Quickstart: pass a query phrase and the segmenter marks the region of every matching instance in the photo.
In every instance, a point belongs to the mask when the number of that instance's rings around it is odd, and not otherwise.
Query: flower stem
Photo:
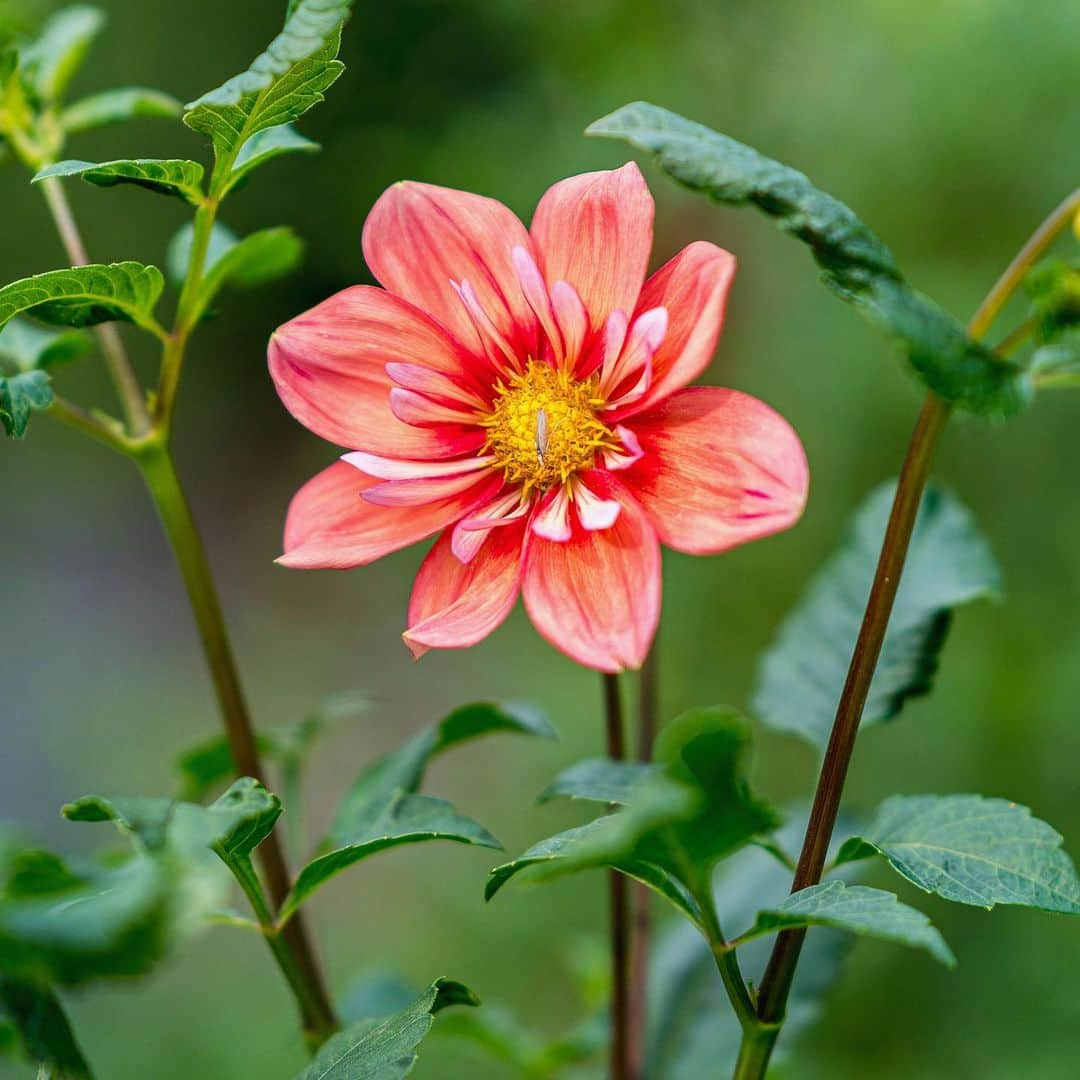
[[[227,737],[238,774],[265,780],[251,723],[208,560],[171,457],[164,445],[153,443],[136,457],[176,558],[189,598],[221,709]],[[307,1041],[313,1046],[319,1045],[339,1027],[303,920],[299,912],[285,926],[280,934],[289,953],[289,966],[281,968],[295,991],[297,979],[304,986],[299,996]],[[259,846],[258,853],[273,904],[279,908],[290,888],[290,877],[276,830]],[[275,955],[281,963],[281,949],[275,949]]]
[[[833,725],[792,886],[792,893],[820,882],[869,688],[881,651],[934,452],[952,410],[948,403],[931,393],[926,398],[906,454],[869,597]],[[783,1018],[806,930],[783,931],[777,936],[759,991],[756,1011],[761,1026],[746,1028],[734,1080],[761,1080],[764,1076]],[[1060,203],[1027,241],[991,289],[968,324],[968,335],[978,339],[985,335],[1029,270],[1070,222],[1080,205],[1080,188]]]
[[[131,434],[135,436],[144,435],[150,428],[151,422],[144,395],[136,377],[117,329],[112,323],[98,325],[96,330],[108,370],[119,395]],[[40,182],[45,199],[64,247],[73,266],[88,265],[90,260],[62,184],[57,178],[49,178]]]
[[[618,871],[612,869],[609,873],[609,889],[612,995],[612,1035],[610,1055],[610,1080],[639,1080],[630,1071],[629,1044],[630,1040],[629,1015],[629,952],[630,940],[628,879]],[[612,760],[620,761],[625,759],[624,721],[618,675],[604,673],[603,678],[607,749],[608,755]]]

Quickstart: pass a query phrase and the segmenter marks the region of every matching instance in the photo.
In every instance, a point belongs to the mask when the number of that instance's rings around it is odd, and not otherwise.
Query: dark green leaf
[[[581,760],[563,771],[539,796],[538,801],[543,803],[559,796],[610,804],[626,805],[638,784],[646,777],[662,771],[660,766],[647,763],[616,761],[605,758]]]
[[[418,791],[427,768],[433,758],[451,748],[481,736],[503,732],[553,738],[555,731],[541,714],[524,705],[481,702],[463,706],[450,713],[437,724],[424,728],[402,746],[371,763],[361,774],[347,793],[337,811],[330,832],[329,843],[336,847],[348,842],[348,837],[362,834],[385,810],[400,792],[411,793]]]
[[[323,99],[324,93],[341,74],[343,66],[336,58],[340,42],[341,29],[351,7],[351,0],[301,0],[289,16],[283,30],[246,71],[188,105],[183,120],[188,126],[210,138],[219,161],[231,162],[234,155],[257,133],[294,121]]]
[[[950,967],[955,966],[955,958],[944,940],[925,915],[901,902],[890,892],[859,885],[847,886],[843,881],[831,881],[808,887],[793,894],[775,908],[759,911],[753,927],[739,936],[738,943],[783,930],[820,926],[829,927],[924,949],[940,962]]]
[[[898,872],[922,889],[956,902],[991,908],[997,904],[1018,905],[1080,915],[1080,879],[1070,858],[1062,848],[1062,837],[1049,825],[1032,816],[1028,809],[1005,800],[973,795],[899,796],[887,799],[864,834],[845,843],[838,859],[843,862],[880,852]]]
[[[92,1074],[61,1004],[51,990],[27,983],[22,983],[0,976],[0,1017],[7,1016],[13,1025],[25,1056],[32,1062],[73,1080],[91,1080]]]
[[[52,404],[53,396],[50,377],[45,371],[30,371],[7,377],[0,376],[0,423],[9,437],[18,438],[24,437],[31,412],[45,410]]]
[[[140,87],[127,87],[106,91],[86,97],[64,109],[60,116],[60,123],[66,134],[71,135],[139,117],[151,117],[170,118],[179,116],[182,111],[182,104],[171,96],[156,90]]]
[[[38,172],[33,179],[34,183],[53,178],[79,177],[95,186],[106,187],[128,184],[142,187],[153,192],[177,197],[197,206],[203,202],[202,182],[204,170],[202,165],[194,161],[178,159],[129,159],[102,163],[68,160],[47,167]]]
[[[357,862],[388,848],[425,841],[446,840],[498,849],[502,846],[489,832],[473,820],[459,813],[446,801],[422,795],[399,793],[378,818],[352,836],[341,840],[332,848],[311,861],[301,870],[291,891],[282,906],[279,918],[284,923],[315,890],[336,874]]]
[[[49,369],[74,360],[84,355],[92,346],[87,336],[77,331],[56,331],[40,327],[27,320],[16,317],[8,322],[0,332],[0,375],[39,369]]]
[[[823,750],[826,745],[870,589],[896,485],[889,483],[875,490],[855,515],[848,537],[807,590],[799,604],[787,618],[761,664],[754,699],[754,711],[771,726],[798,734]],[[997,596],[1001,588],[999,572],[991,551],[967,510],[949,493],[931,486],[920,509],[890,624],[863,715],[864,725],[894,718],[908,699],[930,691],[953,608],[976,599]]]
[[[1080,326],[1080,263],[1053,257],[1042,262],[1030,271],[1025,281],[1025,288],[1031,300],[1031,316],[1035,320],[1036,338],[1040,344],[1054,343],[1063,333]]]
[[[265,129],[248,139],[240,149],[231,173],[228,188],[232,189],[241,183],[257,168],[280,156],[291,153],[315,153],[321,149],[320,145],[302,135],[290,124],[284,124],[276,127]]]
[[[434,1015],[446,1007],[457,1005],[479,1005],[477,998],[460,983],[440,978],[407,1008],[379,1023],[363,1020],[332,1037],[318,1052],[311,1064],[295,1080],[400,1080],[410,1072],[417,1059],[417,1048],[430,1030]]]
[[[48,20],[38,38],[23,49],[21,59],[23,72],[28,76],[38,97],[49,104],[58,100],[83,61],[91,43],[105,25],[105,14],[99,8],[83,5],[77,5],[61,10]]]
[[[15,282],[0,289],[0,328],[17,314],[28,314],[46,323],[82,327],[115,320],[133,322],[159,335],[163,332],[154,319],[153,310],[163,288],[163,277],[156,268],[135,262],[123,262],[109,265],[92,265],[48,272]]]
[[[956,405],[978,414],[1012,415],[1031,401],[1032,383],[1023,367],[972,340],[958,321],[906,284],[889,249],[845,204],[814,187],[806,176],[730,138],[654,105],[637,101],[590,125],[587,133],[619,139],[656,156],[661,167],[676,180],[725,204],[752,205],[779,221],[780,227],[808,245],[825,274],[825,282],[901,345],[916,372],[927,386]]]

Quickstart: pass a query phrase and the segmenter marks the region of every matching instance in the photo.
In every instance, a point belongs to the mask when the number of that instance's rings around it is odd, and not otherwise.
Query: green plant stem
[[[185,584],[221,709],[229,744],[238,773],[266,781],[208,560],[169,451],[159,442],[140,452],[136,459],[163,524]],[[291,986],[297,978],[304,988],[299,996],[307,1039],[311,1045],[318,1046],[339,1027],[302,917],[297,913],[281,931],[280,937],[289,954],[288,969],[281,967]],[[274,907],[278,909],[290,889],[290,877],[277,831],[271,833],[257,850]],[[281,961],[281,951],[275,948],[275,956]]]
[[[744,1032],[751,1032],[762,1026],[755,1012],[755,1007],[742,974],[735,949],[727,944],[717,913],[711,878],[701,883],[695,894],[703,915],[703,925],[717,968],[734,1011]]]
[[[149,432],[151,421],[144,395],[130,362],[116,326],[110,322],[95,327],[105,361],[121,402],[130,432],[136,438]],[[66,252],[73,266],[88,265],[90,261],[61,181],[50,177],[39,184]]]
[[[630,1072],[629,961],[630,957],[629,880],[617,870],[611,870],[608,875],[609,885],[612,997],[612,1031],[610,1055],[610,1080],[640,1080]],[[622,702],[618,675],[603,674],[603,683],[607,752],[611,760],[622,761],[626,756]]]
[[[907,450],[868,601],[848,671],[822,767],[792,888],[793,893],[820,882],[864,706],[884,640],[934,453],[952,408],[932,393],[927,395]],[[734,1080],[760,1080],[764,1075],[780,1029],[806,930],[783,931],[777,936],[759,991],[756,1014],[763,1027],[745,1032]],[[1080,205],[1080,188],[1060,203],[1027,241],[991,289],[967,325],[972,338],[983,338],[1029,270],[1070,222]]]

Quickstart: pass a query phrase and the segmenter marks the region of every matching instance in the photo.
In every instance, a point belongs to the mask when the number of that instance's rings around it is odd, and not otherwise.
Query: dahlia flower
[[[269,346],[270,371],[281,399],[294,416],[317,435],[350,451],[300,489],[289,508],[281,564],[301,568],[352,568],[439,533],[415,580],[404,639],[413,652],[474,645],[505,621],[520,592],[533,624],[548,641],[582,664],[610,673],[642,664],[657,627],[661,600],[660,543],[684,553],[713,554],[790,527],[801,515],[809,485],[805,454],[791,426],[768,406],[738,390],[686,386],[706,369],[715,349],[735,268],[733,255],[707,242],[692,243],[646,280],[654,214],[653,197],[633,163],[616,170],[575,176],[554,185],[543,195],[528,231],[511,211],[491,198],[419,183],[401,182],[380,196],[363,229],[363,256],[382,287],[350,286],[278,329]]]

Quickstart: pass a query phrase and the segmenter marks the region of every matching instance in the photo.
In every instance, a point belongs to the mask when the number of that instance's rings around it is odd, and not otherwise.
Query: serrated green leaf
[[[211,139],[218,161],[230,164],[234,156],[254,134],[292,122],[323,100],[324,93],[344,70],[337,58],[341,29],[351,7],[351,0],[301,0],[288,17],[284,29],[246,71],[188,105],[183,122]]]
[[[1027,906],[1055,912],[1080,914],[1080,882],[1074,864],[1062,848],[1063,838],[1049,825],[1034,817],[1027,808],[1005,800],[974,795],[898,796],[887,799],[864,834],[845,843],[838,858],[841,863],[880,852],[902,876],[922,889],[950,900],[989,909],[998,904]]]
[[[52,404],[53,396],[50,377],[46,372],[36,370],[5,377],[0,376],[0,422],[9,438],[24,438],[31,412],[45,410]]]
[[[538,797],[538,802],[543,803],[560,796],[578,800],[584,800],[610,804],[626,805],[636,787],[644,778],[662,771],[661,767],[650,763],[617,761],[605,758],[581,760],[563,771]]]
[[[431,1028],[434,1015],[446,1007],[457,1005],[477,1006],[479,1002],[467,987],[447,979],[439,979],[407,1008],[379,1023],[363,1020],[334,1036],[323,1045],[310,1065],[297,1076],[295,1080],[400,1080],[410,1072],[417,1059],[417,1049]]]
[[[175,196],[197,206],[203,202],[202,181],[205,169],[198,162],[180,159],[129,159],[99,163],[71,160],[63,161],[40,170],[33,178],[34,183],[53,178],[79,177],[95,186],[106,187],[129,184],[141,187],[159,194]]]
[[[90,265],[48,272],[15,282],[0,289],[0,328],[18,314],[26,314],[49,324],[83,327],[110,321],[130,321],[160,336],[164,333],[153,317],[153,311],[164,285],[160,271],[155,267],[131,261],[106,265]]]
[[[251,172],[279,156],[292,153],[315,153],[322,149],[320,145],[302,135],[289,123],[260,131],[247,140],[239,150],[229,178],[227,190],[231,190],[246,180]]]
[[[0,331],[0,375],[39,369],[49,369],[73,361],[89,351],[91,343],[87,336],[77,331],[57,331],[40,327],[27,320],[17,317],[10,320]]]
[[[57,101],[82,63],[92,42],[105,25],[106,17],[101,9],[86,5],[76,5],[61,10],[48,20],[38,38],[22,49],[21,60],[22,71],[28,76],[37,95],[43,102],[50,103]]]
[[[750,204],[777,220],[781,228],[808,245],[834,291],[900,344],[914,370],[928,387],[957,406],[980,415],[1012,415],[1030,403],[1033,384],[1022,365],[1001,357],[969,337],[961,324],[905,282],[889,249],[845,204],[813,186],[805,175],[763,155],[750,147],[650,103],[635,102],[591,124],[586,133],[621,140],[655,155],[662,169],[679,182],[718,201],[735,206]]]
[[[315,890],[338,873],[359,861],[393,847],[426,841],[445,840],[497,849],[502,847],[491,834],[474,820],[459,813],[446,801],[428,796],[400,793],[378,818],[353,836],[345,839],[307,864],[300,872],[290,893],[282,905],[279,918],[281,922],[287,921]]]
[[[176,118],[182,113],[182,104],[172,96],[160,91],[142,87],[126,87],[106,91],[83,98],[64,109],[58,119],[66,135],[71,135],[140,117],[159,118]]]
[[[753,702],[755,713],[770,726],[797,734],[821,749],[826,746],[870,588],[896,485],[890,483],[875,489],[856,513],[846,541],[818,575],[783,625],[760,665]],[[893,613],[863,714],[863,725],[895,718],[908,699],[929,692],[954,608],[977,599],[1000,595],[1000,574],[991,550],[966,509],[953,495],[933,486],[927,490],[915,527]]]
[[[79,1046],[69,1021],[56,995],[48,988],[0,977],[0,1017],[9,1017],[16,1032],[24,1054],[33,1063],[72,1080],[92,1080],[92,1072]]]
[[[793,894],[775,908],[759,911],[753,926],[738,937],[737,943],[784,930],[824,926],[924,949],[940,962],[952,968],[957,962],[946,943],[924,914],[902,903],[891,892],[859,885],[848,886],[843,881],[830,881],[808,887]]]
[[[463,706],[453,711],[436,724],[423,729],[401,747],[379,758],[366,767],[346,794],[335,815],[328,841],[331,846],[341,846],[351,836],[360,835],[380,816],[400,792],[413,793],[419,790],[428,765],[438,755],[456,746],[488,734],[507,733],[552,738],[557,737],[549,722],[533,708],[521,704],[481,702]]]

